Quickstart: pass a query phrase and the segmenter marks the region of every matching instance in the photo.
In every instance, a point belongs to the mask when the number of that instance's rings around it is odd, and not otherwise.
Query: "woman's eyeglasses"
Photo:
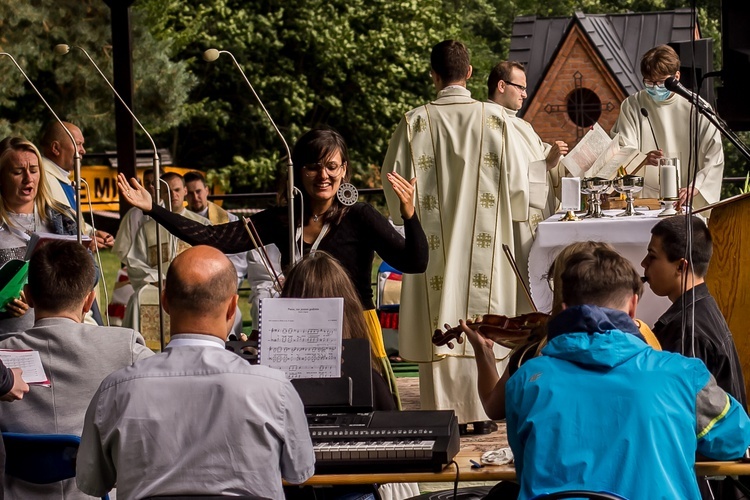
[[[324,170],[326,171],[327,175],[333,177],[337,176],[346,164],[346,162],[340,164],[332,161],[328,162],[321,162],[303,165],[302,172],[308,177],[315,177]]]

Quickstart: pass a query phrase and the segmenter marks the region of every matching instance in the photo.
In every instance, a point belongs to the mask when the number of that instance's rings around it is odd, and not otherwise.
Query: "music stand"
[[[306,413],[345,413],[368,412],[373,410],[373,394],[370,346],[369,339],[343,339],[342,344],[342,377],[335,378],[293,379],[291,382],[299,394],[305,407]]]

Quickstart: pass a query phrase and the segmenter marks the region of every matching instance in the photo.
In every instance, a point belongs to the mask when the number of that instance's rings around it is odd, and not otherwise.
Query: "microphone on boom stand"
[[[81,211],[80,198],[81,174],[81,158],[77,144],[72,134],[55,112],[21,67],[13,57],[13,56],[6,52],[0,52],[0,56],[6,56],[10,59],[45,105],[71,141],[73,146],[74,154],[73,158],[74,162],[75,196],[75,202],[77,230],[77,240],[79,244],[82,243],[83,220]]]
[[[221,54],[227,54],[232,60],[234,64],[241,74],[244,80],[252,92],[275,131],[277,135],[281,140],[287,152],[288,180],[288,207],[289,229],[290,258],[293,264],[302,258],[302,251],[295,251],[296,235],[296,228],[294,222],[294,209],[293,204],[294,194],[294,176],[292,158],[291,152],[287,142],[279,130],[277,126],[239,64],[233,54],[229,51],[210,48],[204,52],[203,57],[206,62],[214,62],[219,58]]]
[[[157,148],[151,135],[118,93],[96,63],[90,56],[86,50],[79,46],[72,47],[80,50],[94,67],[119,101],[138,125],[148,138],[151,143],[153,151],[153,167],[155,179],[160,179],[161,175],[160,168],[160,161]],[[157,285],[158,287],[160,344],[163,351],[165,347],[164,324],[164,314],[161,304],[161,298],[163,290],[162,267],[162,248],[160,238],[160,232],[157,226],[156,234],[157,272],[159,277]],[[71,47],[66,44],[59,44],[54,47],[55,54],[63,55],[70,52]],[[154,195],[156,204],[159,205],[160,199],[160,189],[156,188]]]
[[[697,94],[688,89],[673,76],[670,76],[664,80],[664,86],[669,90],[681,96],[711,115],[715,115],[715,112],[707,102]]]

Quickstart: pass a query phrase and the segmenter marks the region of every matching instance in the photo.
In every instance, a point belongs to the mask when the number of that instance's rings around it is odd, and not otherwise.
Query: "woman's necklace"
[[[313,222],[317,222],[327,213],[328,209],[326,209],[322,212],[317,214],[314,213],[313,212],[312,217]]]

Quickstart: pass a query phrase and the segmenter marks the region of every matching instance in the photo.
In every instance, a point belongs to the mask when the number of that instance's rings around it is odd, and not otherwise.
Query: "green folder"
[[[0,312],[6,312],[6,308],[7,304],[20,297],[20,293],[27,282],[29,262],[15,259],[9,261],[0,268]]]

